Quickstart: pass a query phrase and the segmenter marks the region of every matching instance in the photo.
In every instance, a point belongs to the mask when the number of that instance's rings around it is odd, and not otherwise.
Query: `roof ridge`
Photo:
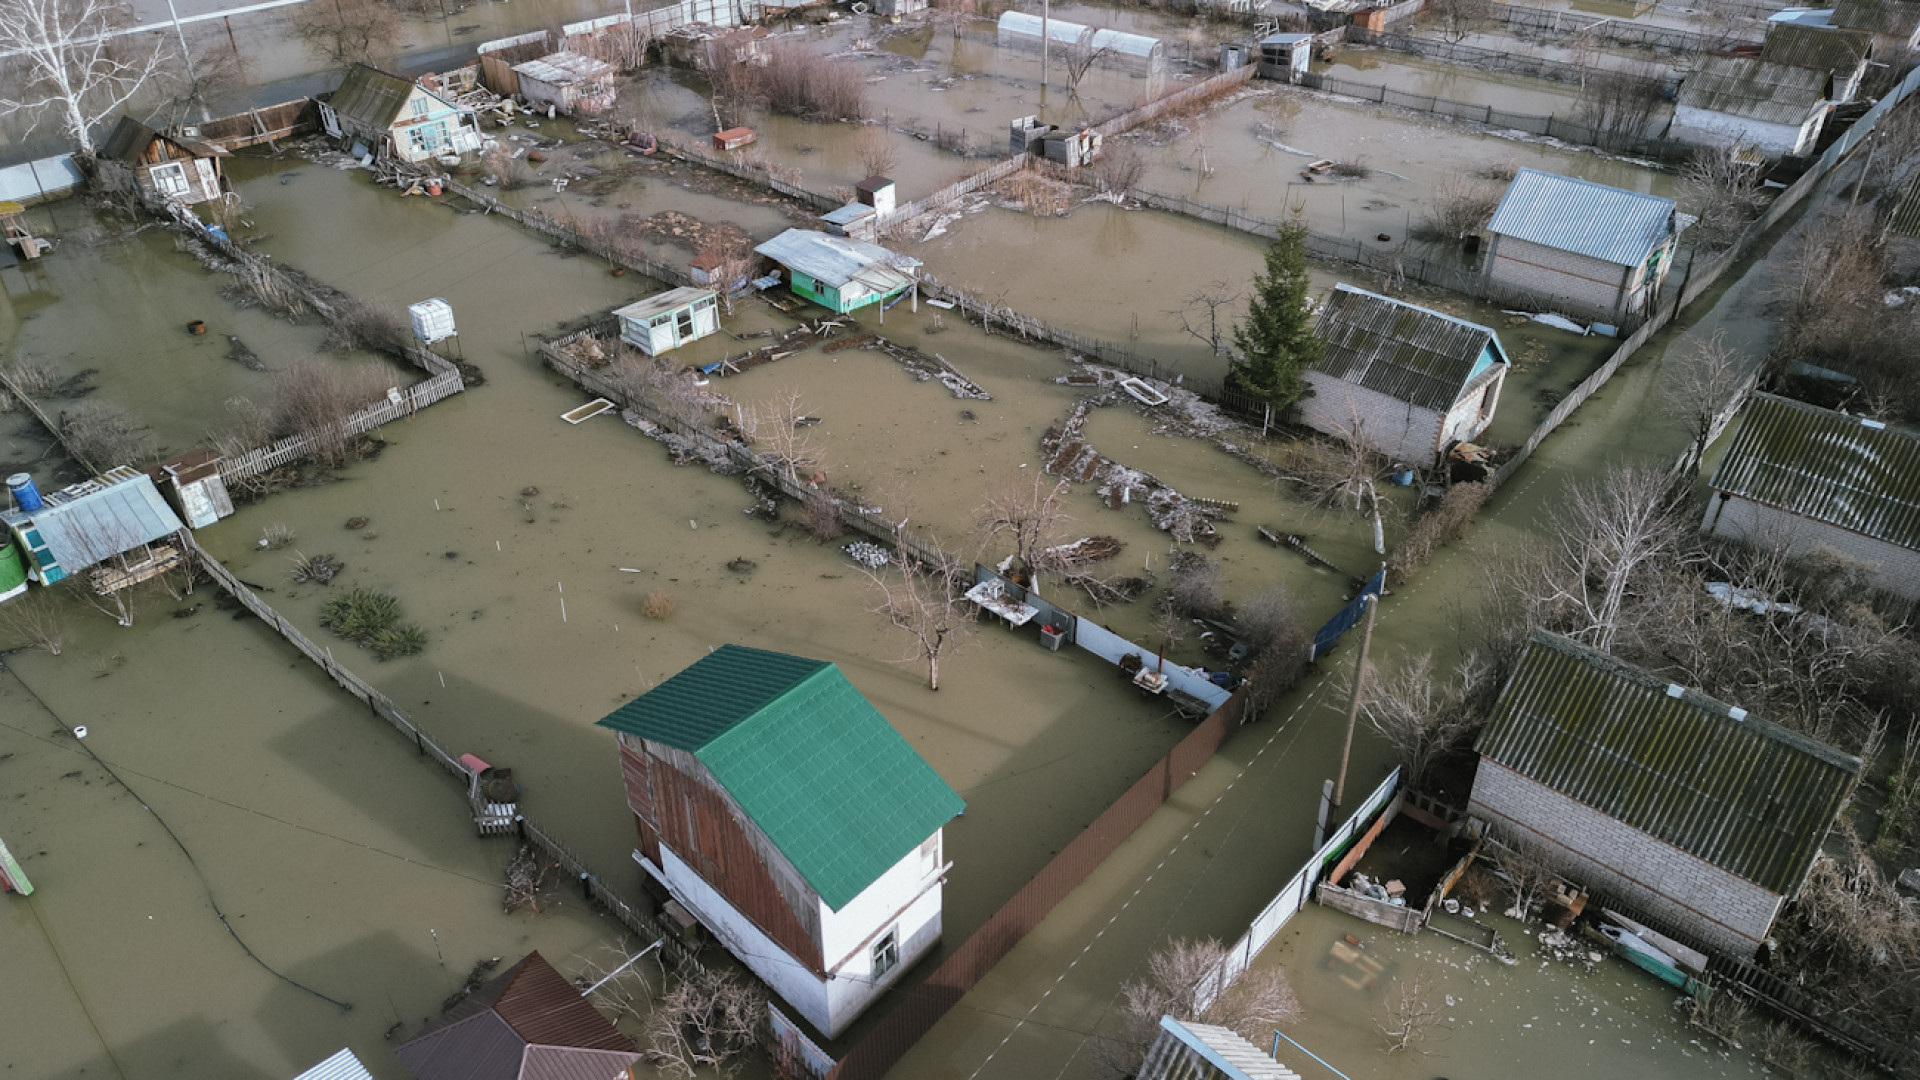
[[[1520,175],[1531,174],[1552,180],[1619,193],[1671,206],[1677,205],[1673,199],[1604,184],[1586,179],[1529,167],[1521,167],[1516,174],[1516,181]],[[1509,192],[1512,186],[1510,181]]]
[[[1480,324],[1470,322],[1462,318],[1421,305],[1350,285],[1344,282],[1336,282],[1335,292],[1343,291],[1379,299],[1474,330],[1483,332],[1490,336],[1495,336],[1496,332],[1493,328]]]
[[[1850,422],[1861,429],[1920,443],[1920,435],[1871,418],[1824,407],[1816,404],[1781,395],[1755,390],[1750,396],[1756,401],[1763,401],[1789,407],[1806,414]],[[1916,177],[1916,183],[1920,183],[1920,177]]]
[[[1832,765],[1857,773],[1862,766],[1860,759],[1724,701],[1571,638],[1536,627],[1530,634],[1531,641],[1579,660],[1605,675],[1638,685],[1642,689],[1664,692],[1670,687],[1679,686],[1682,690],[1679,699],[1703,717],[1717,723],[1734,724]],[[1743,713],[1737,721],[1730,712],[1737,708]]]

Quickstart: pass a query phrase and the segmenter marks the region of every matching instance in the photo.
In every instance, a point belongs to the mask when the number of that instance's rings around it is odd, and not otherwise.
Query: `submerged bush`
[[[423,650],[427,640],[426,632],[416,624],[402,622],[399,602],[393,595],[366,589],[355,589],[330,601],[322,608],[320,619],[322,627],[363,647],[371,649],[380,660],[415,655]]]

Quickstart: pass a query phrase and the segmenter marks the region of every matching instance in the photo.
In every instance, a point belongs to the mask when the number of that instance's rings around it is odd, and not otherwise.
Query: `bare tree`
[[[968,579],[963,565],[930,541],[935,559],[932,563],[915,560],[908,553],[903,531],[896,531],[896,558],[877,569],[861,568],[882,599],[873,611],[886,617],[890,624],[912,640],[913,651],[904,662],[926,662],[928,688],[938,691],[941,659],[969,633],[978,615],[973,605],[964,599]]]
[[[1108,1069],[1121,1076],[1135,1076],[1157,1034],[1162,1016],[1229,1028],[1249,1040],[1269,1039],[1273,1028],[1297,1022],[1304,1013],[1284,970],[1276,967],[1252,967],[1222,987],[1228,968],[1228,949],[1216,940],[1175,939],[1154,952],[1148,959],[1146,973],[1123,986],[1115,1035],[1096,1044],[1095,1054]]]
[[[708,246],[702,253],[710,264],[708,283],[719,292],[727,314],[732,315],[737,297],[744,292],[757,260],[749,239],[737,236],[731,236]]]
[[[296,435],[308,438],[312,456],[325,467],[338,467],[355,457],[356,435],[346,426],[350,415],[384,398],[393,374],[385,369],[361,365],[348,365],[315,357],[298,360],[274,376],[271,414],[274,433],[281,436]]]
[[[324,0],[300,5],[294,15],[294,33],[316,54],[337,64],[363,62],[376,66],[392,56],[398,42],[401,22],[395,7],[386,0]]]
[[[1111,201],[1125,200],[1138,187],[1148,168],[1148,163],[1144,155],[1132,143],[1124,143],[1105,148],[1089,172],[1097,190]]]
[[[1376,677],[1363,684],[1361,706],[1370,726],[1393,748],[1400,760],[1406,785],[1420,791],[1443,758],[1466,745],[1481,724],[1490,689],[1494,688],[1490,666],[1475,653],[1462,660],[1452,679],[1436,678],[1430,653],[1423,653],[1411,657],[1390,677]]]
[[[1235,313],[1229,309],[1223,323],[1222,308],[1230,309],[1244,298],[1244,294],[1234,290],[1224,280],[1213,280],[1186,297],[1181,307],[1166,312],[1178,319],[1183,332],[1207,345],[1215,356],[1227,355],[1227,344]]]
[[[1682,471],[1690,474],[1696,469],[1707,448],[1748,387],[1756,365],[1749,364],[1726,342],[1724,330],[1716,330],[1709,339],[1692,341],[1686,348],[1670,351],[1660,406],[1668,418],[1684,426],[1692,438]]]
[[[168,57],[168,41],[163,34],[140,39],[118,34],[127,21],[122,7],[107,0],[0,0],[0,56],[10,56],[16,69],[0,81],[0,111],[27,117],[30,131],[49,112],[83,158],[94,154],[93,129],[121,110],[163,71]]]
[[[749,443],[755,447],[760,458],[773,467],[788,484],[796,488],[821,462],[820,452],[812,433],[811,422],[803,423],[806,417],[802,396],[798,391],[793,391],[740,415],[740,428]]]
[[[64,618],[59,599],[46,589],[35,587],[25,595],[0,604],[0,652],[21,649],[39,649],[55,656],[61,655],[64,635]]]
[[[1440,1003],[1433,1001],[1430,974],[1423,968],[1415,970],[1411,978],[1395,978],[1397,992],[1386,1006],[1385,1015],[1376,1019],[1376,1025],[1386,1040],[1389,1053],[1419,1048],[1441,1024],[1443,1014]]]
[[[1597,140],[1603,144],[1621,144],[1645,137],[1651,118],[1665,97],[1665,85],[1659,69],[1646,64],[1629,67],[1591,69],[1584,76],[1578,107],[1579,120],[1593,129]]]
[[[1443,178],[1436,188],[1431,204],[1416,227],[1416,238],[1435,242],[1460,240],[1478,232],[1486,226],[1497,209],[1503,192],[1485,179],[1451,172]]]
[[[1560,506],[1549,513],[1546,544],[1549,576],[1537,599],[1558,614],[1569,635],[1608,652],[1625,628],[1636,589],[1646,586],[1664,558],[1673,556],[1693,528],[1693,518],[1683,510],[1688,491],[1674,484],[1663,470],[1645,466],[1614,467],[1598,480],[1572,485]]]
[[[767,1024],[766,993],[758,984],[731,971],[720,971],[688,965],[647,1016],[644,1025],[645,1054],[657,1065],[669,1072],[693,1078],[702,1067],[711,1066],[724,1076],[734,1075],[742,1063],[741,1058],[764,1042],[764,1030]]]
[[[1445,40],[1456,44],[1464,40],[1492,19],[1493,12],[1490,0],[1430,0],[1425,9],[1424,18],[1437,34]]]
[[[1531,842],[1517,835],[1503,838],[1501,842],[1490,845],[1495,866],[1506,883],[1511,905],[1505,914],[1524,923],[1530,921],[1533,913],[1544,901],[1555,875],[1543,852]]]
[[[886,128],[875,125],[863,128],[857,140],[857,152],[861,167],[867,176],[885,175],[894,169],[897,161],[895,151]]]
[[[1697,251],[1712,253],[1731,247],[1754,219],[1759,216],[1767,200],[1761,181],[1762,160],[1752,148],[1739,143],[1697,150],[1682,167],[1679,186],[1681,208],[1697,217],[1687,236]]]
[[[1035,476],[1029,481],[1011,478],[990,490],[975,512],[975,523],[984,547],[1006,545],[1011,547],[1011,570],[1016,579],[1024,577],[1019,583],[1031,588],[1037,586],[1039,574],[1057,569],[1057,556],[1049,554],[1049,548],[1057,548],[1059,531],[1072,520],[1065,506],[1070,484],[1063,478],[1049,485],[1045,477]]]
[[[1091,68],[1112,52],[1108,47],[1093,48],[1077,45],[1072,48],[1064,59],[1063,67],[1065,72],[1070,101],[1078,100],[1078,84]],[[1048,43],[1042,42],[1042,48],[1048,47]]]

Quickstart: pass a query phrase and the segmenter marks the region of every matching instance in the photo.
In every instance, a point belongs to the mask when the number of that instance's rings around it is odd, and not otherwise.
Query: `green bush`
[[[366,589],[355,589],[324,604],[320,617],[321,626],[335,634],[372,650],[381,661],[415,655],[423,651],[427,638],[425,630],[414,623],[402,623],[399,601],[393,595]]]

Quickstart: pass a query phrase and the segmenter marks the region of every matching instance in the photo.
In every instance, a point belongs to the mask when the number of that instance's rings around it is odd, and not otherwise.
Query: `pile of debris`
[[[846,545],[843,549],[852,560],[862,566],[872,570],[888,565],[892,560],[892,555],[884,546],[866,541],[856,541]]]
[[[938,381],[957,398],[968,400],[992,401],[991,394],[960,372],[940,354],[930,354],[914,347],[902,345],[876,335],[866,334],[833,343],[823,350],[830,353],[856,347],[880,350],[899,363],[915,376],[917,381]]]
[[[623,410],[620,415],[626,423],[664,445],[668,450],[672,464],[679,465],[703,464],[716,475],[735,475],[743,470],[728,451],[725,444],[716,439],[698,439],[678,433],[643,417],[631,410]]]
[[[585,368],[595,369],[607,366],[613,359],[613,352],[601,343],[599,339],[590,333],[582,333],[549,344],[553,351]]]

